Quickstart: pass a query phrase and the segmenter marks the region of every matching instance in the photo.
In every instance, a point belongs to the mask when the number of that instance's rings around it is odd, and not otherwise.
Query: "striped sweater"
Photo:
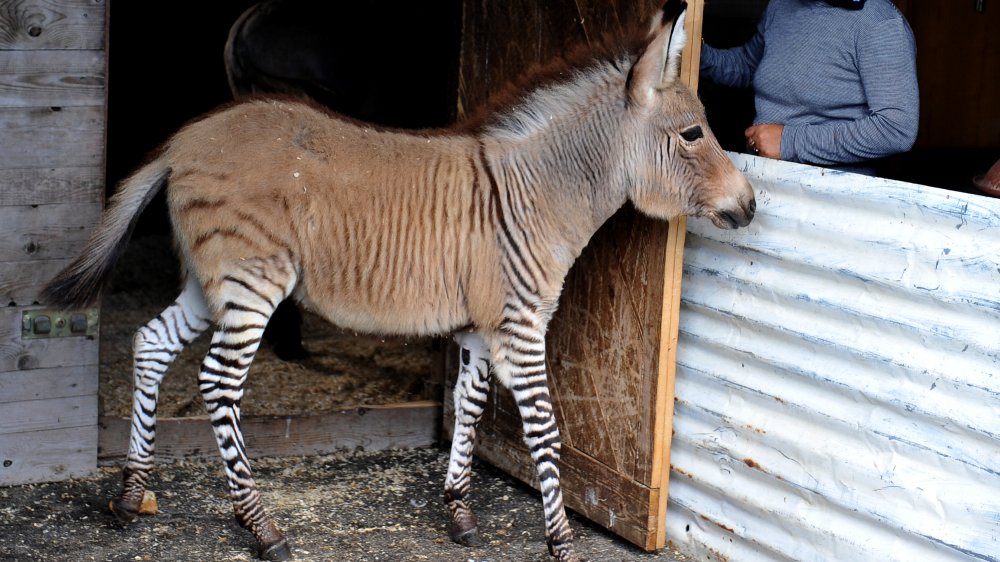
[[[771,0],[759,22],[755,36],[742,47],[721,50],[704,45],[701,55],[701,74],[717,83],[737,87],[754,86],[756,113],[754,123],[783,123],[780,159],[822,165],[860,163],[911,149],[916,136],[919,118],[919,98],[916,71],[914,36],[908,24],[890,0],[868,0],[863,10],[849,10],[832,6],[821,0]]]

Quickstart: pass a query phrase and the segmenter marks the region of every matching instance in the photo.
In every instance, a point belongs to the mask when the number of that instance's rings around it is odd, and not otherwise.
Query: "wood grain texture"
[[[77,396],[97,396],[98,380],[94,375],[96,367],[86,367],[64,367],[18,371],[0,373],[0,404]]]
[[[0,262],[0,302],[10,307],[19,306],[25,306],[38,304],[38,297],[44,283],[51,279],[64,267],[70,263],[69,257],[64,259],[4,262]]]
[[[555,409],[563,440],[562,478],[567,506],[647,550],[665,546],[665,524],[671,426],[684,221],[671,225],[643,217],[626,207],[601,228],[571,270],[548,336],[548,366]],[[646,26],[646,20],[659,6],[658,2],[626,1],[534,2],[521,0],[500,3],[466,1],[461,55],[459,115],[467,114],[531,65],[560,54],[573,42],[594,43],[606,32],[617,32],[630,25]],[[536,487],[534,468],[523,444],[520,419],[507,391],[494,386],[492,400],[480,429],[476,454]],[[690,2],[686,25],[691,44],[699,44],[703,1]],[[453,413],[452,392],[456,362],[449,356],[444,415],[446,436],[451,434]],[[699,50],[688,48],[681,73],[687,83],[696,85]]]
[[[103,166],[104,150],[104,132],[105,112],[104,107],[83,106],[62,108],[54,107],[0,108],[0,145],[3,149],[0,153],[0,168],[29,168],[98,167]]]
[[[101,210],[97,204],[83,205],[72,203],[60,204],[0,207],[0,262],[47,260],[73,257],[79,253],[100,216]]]
[[[0,3],[0,49],[7,50],[43,49],[102,50],[105,44],[105,18],[106,8],[104,0],[6,0]]]
[[[98,219],[103,200],[106,72],[105,33],[106,7],[105,0],[0,0],[0,243],[0,311],[0,485],[57,480],[88,474],[96,468],[97,420],[98,341],[93,336],[21,340],[21,318],[26,305],[34,303],[41,286],[68,262]]]
[[[270,456],[291,456],[324,454],[345,450],[362,450],[371,451],[398,448],[429,447],[438,441],[437,421],[441,414],[441,404],[430,401],[417,401],[403,404],[352,408],[330,413],[305,416],[267,417],[251,417],[242,419],[242,429],[251,458]],[[209,420],[205,417],[159,419],[157,423],[156,460],[168,462],[196,457],[217,458],[219,454]],[[117,463],[125,458],[129,441],[130,419],[102,417],[100,423],[99,461],[104,464]]]
[[[76,106],[81,105],[103,107],[105,102],[106,60],[104,51],[97,50],[5,51],[0,50],[0,107]]]
[[[85,476],[93,472],[96,467],[97,425],[93,425],[25,433],[0,434],[0,486],[53,481]]]
[[[104,176],[102,167],[90,166],[75,168],[16,168],[0,169],[0,206],[37,205],[60,203],[87,204],[100,208],[104,197]]]
[[[974,0],[959,3],[952,0],[908,0],[898,4],[913,30],[917,45],[917,71],[919,79],[921,111],[917,146],[923,148],[1000,148],[1000,65],[1000,4],[994,0],[986,0],[984,12],[976,12]]]
[[[97,421],[97,393],[87,396],[73,396],[58,398],[49,398],[7,403],[0,410],[0,435],[95,425]]]

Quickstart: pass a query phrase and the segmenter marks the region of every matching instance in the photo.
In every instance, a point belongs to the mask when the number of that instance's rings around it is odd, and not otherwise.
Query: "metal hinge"
[[[38,339],[63,337],[96,336],[98,332],[99,314],[97,307],[88,309],[63,311],[47,310],[36,310],[24,311],[22,317],[22,339]]]

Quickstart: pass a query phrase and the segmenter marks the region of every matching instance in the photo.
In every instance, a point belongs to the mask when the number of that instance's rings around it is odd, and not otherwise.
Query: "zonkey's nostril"
[[[757,208],[755,199],[751,199],[748,205],[747,206],[748,213],[751,215],[755,214]]]

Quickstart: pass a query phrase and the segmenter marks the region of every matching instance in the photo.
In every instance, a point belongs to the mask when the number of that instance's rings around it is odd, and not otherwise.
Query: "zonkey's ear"
[[[655,102],[657,90],[670,85],[677,79],[680,65],[680,56],[687,39],[683,24],[687,3],[682,0],[668,0],[660,11],[654,16],[649,34],[651,38],[649,43],[633,67],[630,83],[630,96],[637,103],[644,106],[650,106]]]

